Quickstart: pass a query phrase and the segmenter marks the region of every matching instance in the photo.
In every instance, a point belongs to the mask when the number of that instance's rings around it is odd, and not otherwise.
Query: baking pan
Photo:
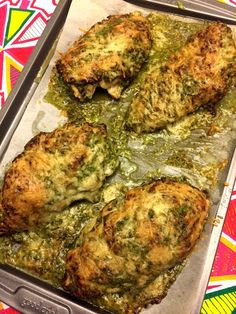
[[[39,92],[37,88],[41,78],[53,53],[48,57],[52,44],[56,39],[59,31],[63,24],[71,1],[60,1],[58,6],[36,48],[7,101],[4,107],[0,112],[0,155],[2,159],[9,143],[14,138],[13,134],[22,118],[24,118],[24,112],[31,99],[36,96]],[[7,265],[0,265],[0,299],[23,313],[56,313],[60,314],[69,313],[75,314],[86,313],[109,313],[99,309],[71,296],[62,290],[54,288],[50,285],[23,272]],[[210,240],[202,240],[202,245],[206,256],[203,266],[200,259],[198,266],[198,261],[191,265],[191,260],[189,267],[197,267],[194,271],[199,279],[195,289],[189,298],[189,287],[194,278],[188,276],[186,267],[180,275],[186,291],[180,296],[175,286],[179,284],[180,280],[179,277],[170,289],[167,296],[159,305],[153,306],[150,309],[144,310],[144,313],[160,314],[165,313],[169,313],[173,314],[173,308],[170,309],[171,304],[170,300],[176,299],[177,304],[175,308],[175,314],[195,314],[199,313],[202,301],[204,296],[216,250],[218,245],[224,220],[226,213],[236,175],[236,152],[232,149],[229,155],[229,166],[224,170],[221,180],[221,199],[214,211],[213,216],[219,215],[223,217],[217,227],[207,226],[208,232],[212,234]],[[236,24],[236,17],[233,8],[221,4],[211,0],[207,5],[202,1],[145,1],[139,0],[137,1],[128,1],[139,5],[148,9],[157,9],[161,11],[211,20],[220,20],[232,24]],[[198,248],[199,252],[192,252],[193,259],[197,257],[202,248]],[[16,156],[16,151],[12,151],[12,156]],[[227,181],[227,186],[223,185],[223,181]]]

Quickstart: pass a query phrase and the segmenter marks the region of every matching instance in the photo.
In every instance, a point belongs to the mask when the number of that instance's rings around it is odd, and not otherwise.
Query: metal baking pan
[[[0,112],[0,159],[3,159],[4,155],[18,125],[24,116],[24,112],[33,96],[37,93],[37,88],[41,78],[42,77],[53,54],[54,50],[51,43],[55,42],[59,32],[62,27],[65,20],[67,11],[70,5],[70,0],[60,1],[56,10],[31,57],[12,92],[8,98],[3,109]],[[56,313],[61,314],[72,313],[108,313],[72,296],[60,289],[57,289],[46,283],[8,265],[0,265],[0,299],[23,313]],[[178,285],[179,279],[173,285],[170,289],[166,298],[158,305],[144,311],[144,313],[160,314],[163,313],[174,313],[170,308],[170,299],[179,299],[179,308],[175,308],[174,314],[195,314],[199,313],[207,285],[214,257],[219,241],[221,233],[236,175],[236,151],[232,150],[229,157],[230,162],[228,167],[224,171],[222,175],[222,182],[227,181],[227,187],[222,185],[220,202],[214,210],[213,216],[219,215],[223,217],[218,226],[213,228],[208,225],[208,232],[212,234],[210,240],[206,247],[206,257],[203,265],[198,264],[197,260],[194,265],[189,266],[200,267],[195,269],[196,275],[199,279],[194,291],[189,295],[189,291],[185,291],[181,297],[175,286]],[[227,23],[236,25],[236,15],[233,8],[214,1],[208,1],[207,5],[202,1],[194,0],[196,1],[159,1],[131,0],[127,1],[151,10],[155,9],[164,12],[210,20],[221,20]],[[190,282],[195,281],[184,273],[187,271],[184,269],[183,274],[185,287],[189,287]],[[182,304],[185,297],[185,305]],[[197,252],[193,252],[193,257]]]

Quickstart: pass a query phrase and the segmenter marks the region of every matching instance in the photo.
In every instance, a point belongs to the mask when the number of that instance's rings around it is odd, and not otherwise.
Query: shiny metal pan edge
[[[57,289],[44,282],[12,267],[7,265],[0,265],[0,299],[5,301],[9,305],[25,314],[41,313],[50,314],[109,314],[109,312],[100,309],[84,301],[79,300],[60,289]]]
[[[124,0],[124,1],[140,6],[147,8],[159,10],[160,11],[169,12],[180,15],[185,16],[216,21],[220,21],[224,22],[228,24],[236,24],[236,15],[235,8],[230,6],[223,3],[218,2],[215,0],[206,1],[196,0],[180,0],[182,1],[170,0],[165,1],[163,0]]]

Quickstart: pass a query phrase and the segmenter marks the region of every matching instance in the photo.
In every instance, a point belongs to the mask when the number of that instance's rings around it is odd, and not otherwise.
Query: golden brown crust
[[[18,156],[12,163],[5,175],[2,193],[2,203],[4,214],[4,222],[8,229],[14,231],[27,229],[37,224],[41,223],[42,218],[48,213],[61,210],[72,202],[81,198],[92,199],[93,193],[100,188],[105,177],[114,171],[110,167],[109,160],[112,156],[107,140],[106,129],[104,125],[99,126],[95,126],[85,123],[81,125],[77,125],[72,123],[68,123],[50,133],[40,133],[28,142],[23,153]]]
[[[165,127],[168,123],[172,123],[184,116],[196,110],[201,106],[218,102],[226,93],[229,85],[229,77],[236,74],[236,50],[231,31],[229,27],[222,23],[213,23],[190,38],[186,45],[170,57],[168,61],[162,66],[160,70],[155,70],[146,77],[145,84],[141,88],[140,92],[134,97],[129,113],[127,125],[137,132],[148,132]]]
[[[122,91],[138,73],[142,65],[147,58],[151,47],[151,40],[148,23],[147,19],[138,12],[122,15],[113,15],[102,21],[95,24],[87,33],[74,43],[72,47],[57,61],[57,68],[63,79],[71,88],[76,97],[83,101],[92,97],[97,87],[101,87],[107,90],[110,95],[116,99],[120,97]]]
[[[101,210],[102,221],[98,222],[94,229],[82,236],[81,245],[69,252],[66,267],[66,276],[63,287],[72,291],[75,295],[88,298],[101,296],[108,293],[124,293],[128,291],[136,293],[148,286],[159,274],[182,262],[191,251],[199,238],[209,209],[209,202],[205,194],[199,190],[185,183],[176,182],[171,180],[165,180],[135,188],[127,192],[124,199],[114,200]]]

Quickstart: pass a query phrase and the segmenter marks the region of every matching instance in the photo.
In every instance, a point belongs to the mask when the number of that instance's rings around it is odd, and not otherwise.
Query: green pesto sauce
[[[70,121],[85,121],[93,123],[106,123],[110,140],[120,160],[120,166],[114,175],[107,179],[101,191],[101,201],[96,204],[81,202],[74,204],[62,213],[54,214],[47,225],[36,231],[23,232],[10,236],[0,236],[0,262],[10,264],[48,281],[56,286],[60,286],[65,270],[65,258],[68,250],[76,246],[80,241],[80,232],[85,226],[95,223],[100,208],[104,205],[103,198],[106,189],[112,186],[124,186],[122,193],[114,191],[114,195],[121,194],[129,187],[136,186],[164,176],[173,177],[186,180],[194,185],[212,192],[216,188],[220,171],[226,163],[231,144],[236,134],[235,116],[236,112],[236,90],[234,81],[225,98],[212,109],[202,108],[197,112],[186,117],[176,124],[169,126],[164,130],[155,133],[138,135],[132,132],[127,131],[124,126],[127,110],[134,94],[138,92],[146,75],[155,67],[159,67],[174,52],[182,46],[190,35],[202,28],[205,24],[189,23],[182,22],[157,14],[150,14],[149,18],[152,28],[153,45],[148,62],[144,65],[137,78],[124,91],[120,100],[113,100],[104,90],[98,90],[91,101],[82,104],[75,98],[59,77],[55,69],[53,70],[45,99],[65,113]],[[101,306],[107,307],[118,313],[123,313],[126,304],[132,302],[138,304],[138,298],[130,293],[122,296],[110,295],[94,301]],[[156,290],[149,291],[149,287],[138,297],[144,301],[155,297],[153,291],[161,291],[160,295],[164,296],[166,291],[181,267],[179,266],[169,273],[161,288],[157,277]],[[149,216],[151,220],[153,213],[149,212]],[[122,229],[122,225],[116,227]]]
[[[86,202],[82,202],[72,206],[61,213],[53,214],[49,218],[49,222],[40,229],[35,232],[33,231],[16,233],[10,236],[4,236],[0,237],[0,262],[10,264],[20,269],[22,269],[51,283],[56,286],[60,286],[65,272],[65,260],[67,251],[77,245],[77,241],[79,241],[79,235],[84,226],[93,223],[96,219],[98,212],[98,204],[91,205],[91,203]]]

